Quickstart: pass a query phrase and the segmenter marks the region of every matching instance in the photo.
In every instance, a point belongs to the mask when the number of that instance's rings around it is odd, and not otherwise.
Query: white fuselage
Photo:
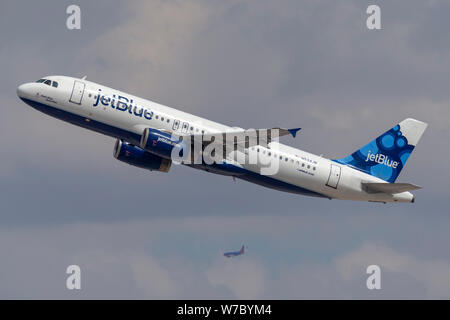
[[[139,140],[146,128],[151,128],[174,133],[178,135],[223,132],[230,129],[230,127],[172,108],[113,89],[87,80],[61,76],[51,76],[45,78],[58,82],[58,88],[42,83],[29,83],[22,85],[18,88],[18,94],[20,98],[37,109],[61,119],[116,138],[125,140],[134,145],[139,145]],[[412,193],[404,192],[395,194],[379,193],[367,193],[362,189],[361,182],[385,182],[382,180],[350,167],[316,155],[275,142],[271,142],[267,147],[260,146],[250,147],[248,153],[257,153],[264,164],[270,161],[279,161],[279,168],[275,174],[268,176],[269,180],[263,183],[270,188],[270,183],[287,185],[308,191],[319,196],[330,198],[367,201],[392,202],[410,202],[414,199]],[[258,164],[243,164],[242,168],[255,175],[260,175],[261,169]],[[133,107],[121,111],[120,101],[126,101]],[[119,108],[112,108],[111,104],[119,104]]]

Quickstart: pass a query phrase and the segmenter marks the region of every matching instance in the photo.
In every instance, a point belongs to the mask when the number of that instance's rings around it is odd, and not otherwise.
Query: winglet
[[[300,128],[295,128],[291,129],[288,129],[288,130],[293,137],[295,138],[298,131],[302,129]]]

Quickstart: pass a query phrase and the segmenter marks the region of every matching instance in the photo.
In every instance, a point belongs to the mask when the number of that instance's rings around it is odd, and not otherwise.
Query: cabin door
[[[81,105],[81,103],[83,96],[85,88],[85,83],[78,81],[75,80],[74,83],[72,93],[69,101],[73,103]]]
[[[341,173],[341,167],[337,165],[331,164],[330,171],[327,183],[325,184],[328,186],[337,189],[338,184],[340,179]]]

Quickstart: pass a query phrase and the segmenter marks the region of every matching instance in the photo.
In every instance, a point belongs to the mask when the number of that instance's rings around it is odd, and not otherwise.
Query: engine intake
[[[121,140],[117,140],[115,145],[114,152],[114,157],[120,161],[124,162],[137,167],[149,170],[154,171],[168,172],[171,166],[172,160],[164,158],[146,151],[138,147]]]

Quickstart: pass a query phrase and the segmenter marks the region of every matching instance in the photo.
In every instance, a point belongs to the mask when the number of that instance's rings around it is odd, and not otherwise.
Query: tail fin
[[[365,146],[345,158],[334,160],[339,163],[348,165],[366,173],[392,183],[396,180],[401,171],[406,164],[407,160],[420,139],[428,124],[414,119],[409,118],[404,120],[397,125],[380,136]]]
[[[245,253],[244,252],[244,245],[243,245],[240,251],[241,254]]]

